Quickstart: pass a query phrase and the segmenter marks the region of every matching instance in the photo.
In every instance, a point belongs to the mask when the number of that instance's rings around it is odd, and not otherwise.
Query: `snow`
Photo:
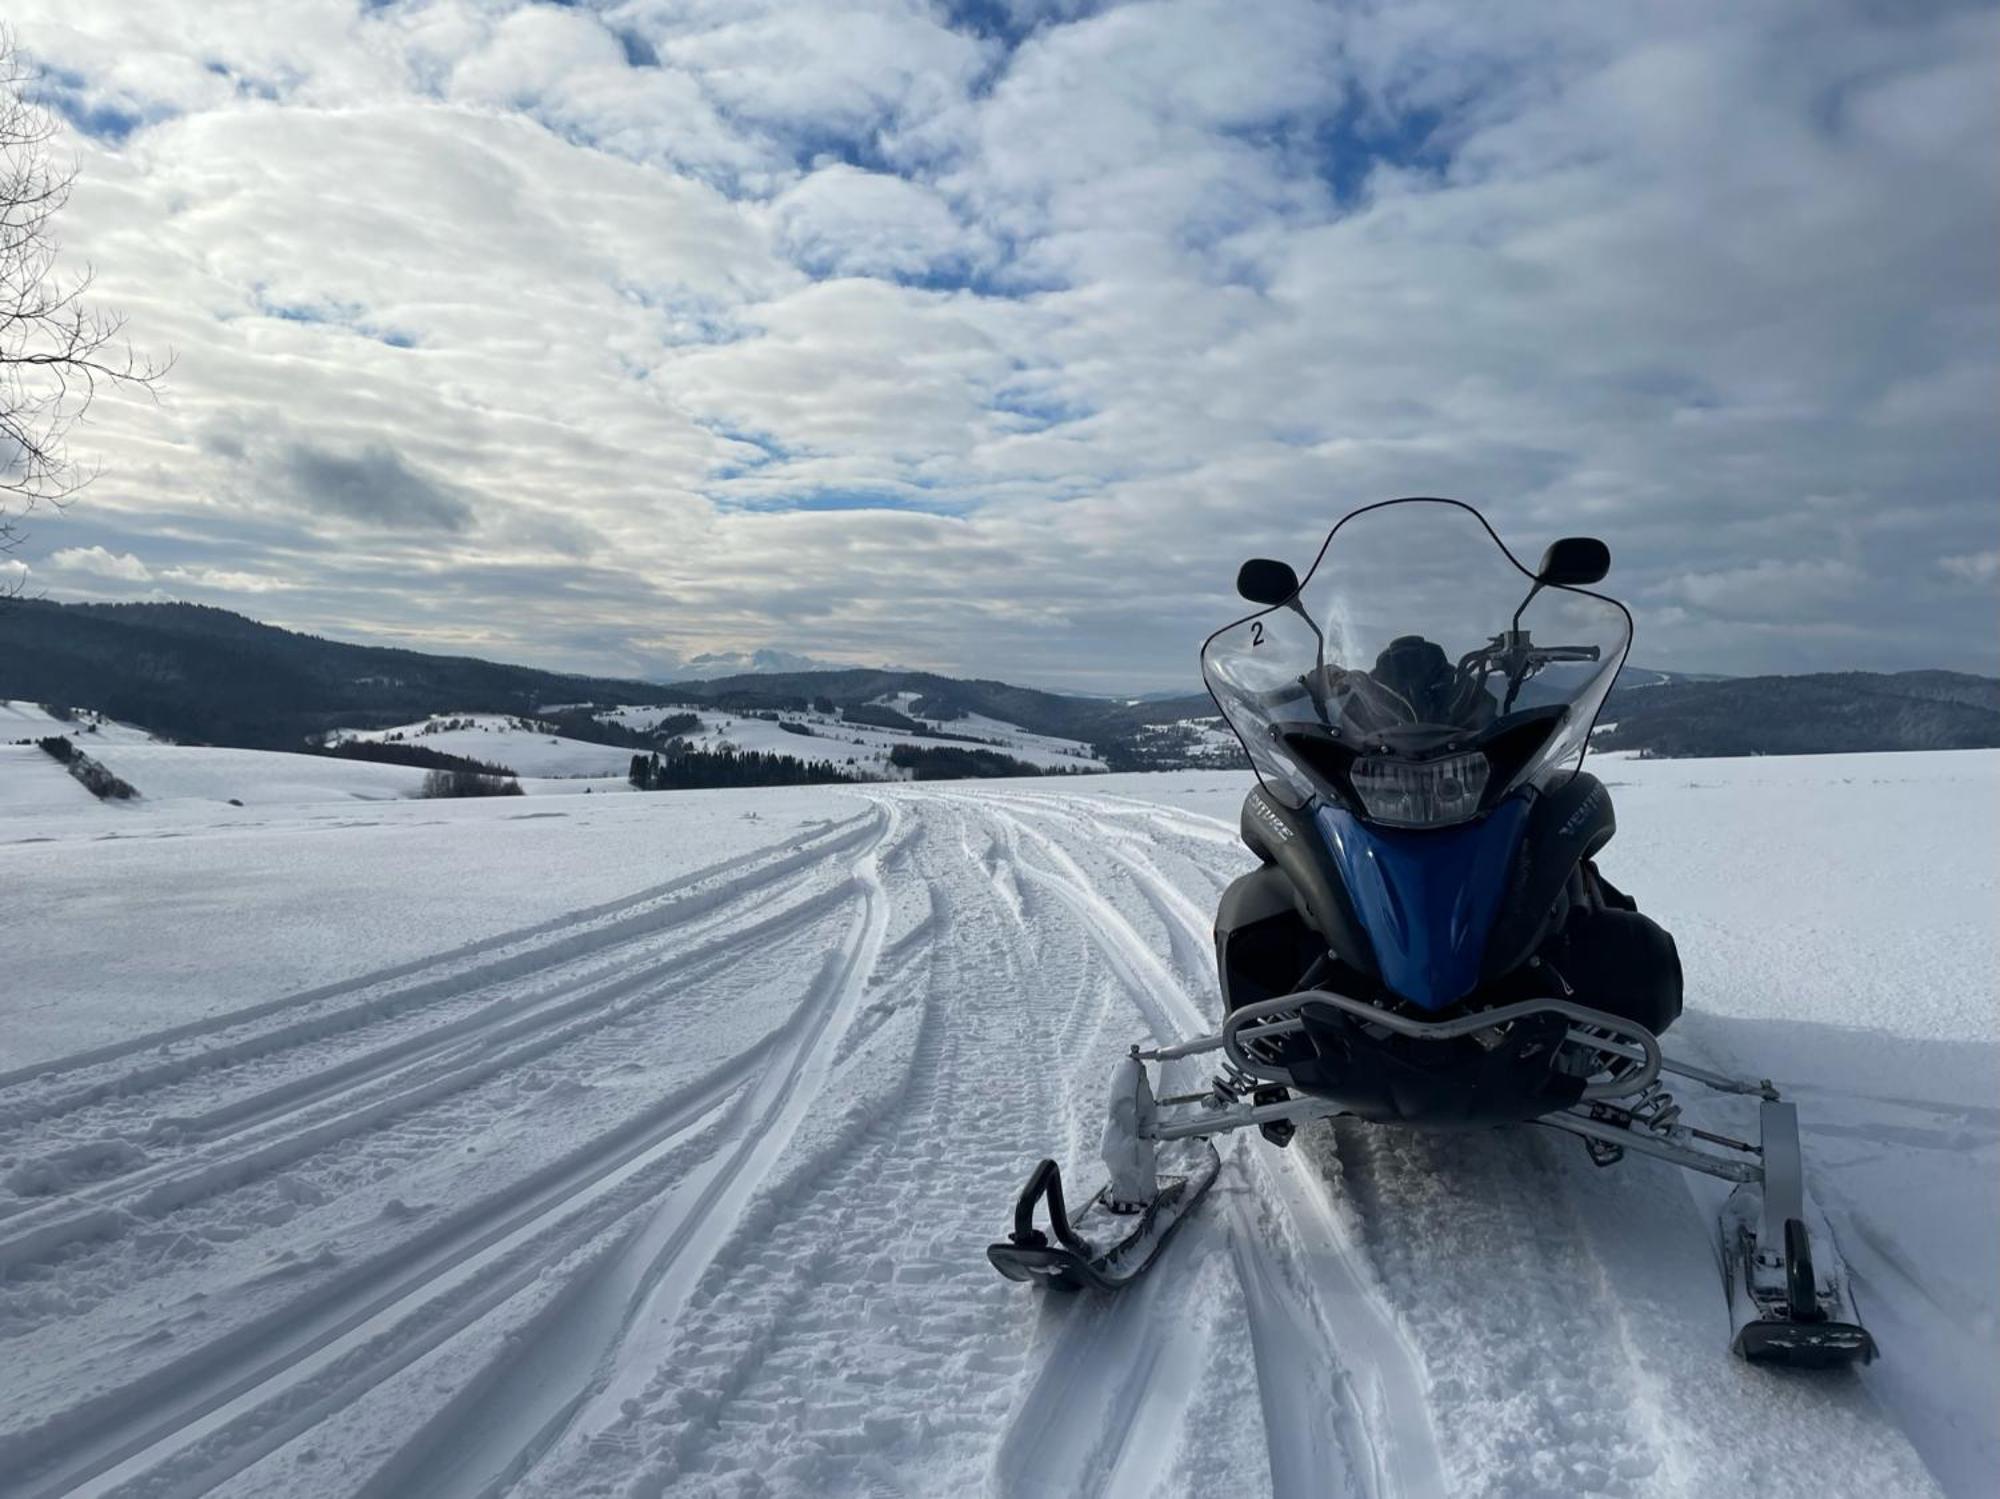
[[[251,750],[154,744],[109,746],[92,756],[131,785],[147,803],[187,800],[222,803],[234,800],[250,806],[289,805],[319,801],[378,800],[413,797],[419,793],[426,772],[414,768],[320,756]]]
[[[1085,743],[1056,736],[1040,735],[987,715],[968,713],[941,725],[949,732],[973,737],[1002,748],[1012,756],[1040,766],[1060,768],[1077,764],[1100,769],[1103,763],[1090,756],[1090,747]]]
[[[600,711],[598,719],[644,733],[669,718],[694,712],[699,723],[684,736],[695,750],[712,751],[726,746],[804,761],[828,759],[868,779],[895,780],[903,774],[890,764],[889,751],[900,745],[928,748],[988,748],[1040,769],[1103,770],[1103,763],[1080,741],[1036,734],[1005,721],[972,715],[944,726],[949,738],[846,722],[838,715],[807,709],[782,713],[784,721],[807,726],[813,733],[805,736],[780,727],[776,718],[682,705],[628,705]],[[560,738],[522,719],[486,714],[451,714],[387,730],[338,730],[337,738],[394,739],[507,766],[527,777],[625,777],[634,750]],[[905,712],[915,693],[902,693],[882,701]]]
[[[91,710],[72,709],[68,718],[57,717],[44,705],[0,698],[0,742],[8,743],[57,735],[71,738],[88,752],[95,754],[96,748],[108,744],[154,743],[156,739],[148,731],[107,718]]]
[[[495,714],[452,714],[377,731],[339,730],[332,736],[335,742],[354,740],[378,742],[401,741],[423,748],[505,767],[523,777],[623,777],[628,774],[634,750],[562,737],[531,720]]]
[[[1147,1279],[1115,1301],[1045,1296],[1001,1280],[983,1260],[1032,1161],[1050,1153],[1087,1176],[1108,1072],[1131,1040],[1194,1033],[1216,1013],[1208,924],[1221,886],[1250,863],[1233,830],[1247,778],[1234,772],[453,802],[342,799],[221,805],[192,790],[153,802],[138,745],[102,757],[150,798],[125,813],[20,793],[33,760],[0,757],[0,870],[11,917],[0,1021],[0,1461],[7,1493],[914,1495],[1985,1495],[2000,1464],[2000,1108],[1994,929],[2000,755],[1990,753],[1602,763],[1623,824],[1602,865],[1678,935],[1691,1006],[1668,1046],[1686,1059],[1773,1077],[1802,1107],[1810,1183],[1839,1233],[1884,1359],[1868,1369],[1798,1377],[1731,1359],[1706,1184],[1644,1160],[1597,1171],[1572,1141],[1525,1130],[1433,1136],[1320,1124],[1281,1153],[1252,1138],[1224,1142],[1222,1178]],[[1699,1123],[1742,1128],[1740,1107],[1686,1098]],[[278,756],[360,773],[401,768]]]
[[[650,730],[668,718],[684,715],[694,710],[688,705],[628,705],[602,711],[596,715],[600,721],[616,724],[639,731]]]
[[[0,814],[10,821],[36,812],[78,810],[97,805],[97,799],[61,764],[36,745],[0,744]]]
[[[888,756],[895,747],[989,750],[1043,770],[1100,771],[1104,767],[1083,742],[1036,734],[1001,720],[971,714],[944,725],[944,733],[963,737],[949,738],[855,723],[814,711],[785,713],[784,719],[813,729],[812,738],[796,734],[765,718],[702,709],[700,726],[685,736],[697,750],[729,744],[740,750],[770,753],[807,760],[830,759],[872,777],[896,778]]]
[[[144,731],[87,714],[61,721],[36,704],[0,702],[0,736],[11,731],[24,741],[63,732],[140,793],[137,803],[101,805],[56,762],[31,743],[0,743],[0,813],[96,810],[102,815],[156,811],[181,802],[252,808],[419,798],[426,773],[423,769],[315,755],[178,745],[155,740]],[[951,731],[979,739],[979,745],[844,722],[812,711],[786,716],[815,728],[814,738],[788,732],[767,718],[704,710],[689,739],[696,749],[756,750],[803,760],[830,759],[862,777],[894,781],[904,774],[889,762],[894,746],[990,748],[1037,767],[1096,771],[1103,767],[1080,742],[1034,734],[998,720],[974,717],[959,721]],[[512,769],[528,796],[628,793],[632,749],[554,736],[534,720],[494,714],[448,714],[380,730],[336,729],[330,741],[402,742]],[[641,731],[684,709],[631,706],[607,711],[599,716]]]
[[[1241,744],[1234,734],[1215,717],[1178,720],[1164,724],[1142,726],[1139,732],[1141,742],[1171,738],[1179,744],[1180,752],[1192,758],[1221,767],[1235,768],[1245,763]]]
[[[317,803],[382,801],[422,797],[425,769],[325,756],[155,743],[88,744],[92,757],[134,786],[140,799],[128,802],[99,802],[56,761],[34,745],[0,745],[0,812],[94,811],[99,817],[182,809],[203,823],[225,806],[298,808]],[[525,796],[629,793],[629,751],[621,751],[616,774],[568,773],[517,778]]]

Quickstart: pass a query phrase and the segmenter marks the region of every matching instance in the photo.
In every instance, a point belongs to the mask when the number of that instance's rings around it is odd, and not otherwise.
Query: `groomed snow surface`
[[[1110,1067],[1130,1041],[1191,1033],[1217,1014],[1208,928],[1218,891],[1250,862],[1232,828],[1246,781],[1236,773],[463,802],[355,801],[152,809],[9,801],[0,834],[9,934],[0,1012],[0,1490],[9,1495],[1264,1495],[1988,1495],[2000,1466],[2000,1107],[1996,1107],[1995,824],[2000,755],[1977,753],[1788,760],[1602,763],[1623,822],[1604,867],[1678,934],[1691,1007],[1669,1040],[1683,1057],[1777,1079],[1802,1105],[1811,1184],[1839,1231],[1884,1358],[1866,1371],[1756,1371],[1730,1357],[1708,1186],[1645,1160],[1597,1171],[1574,1141],[1524,1129],[1431,1137],[1321,1124],[1282,1153],[1253,1138],[1226,1144],[1223,1178],[1147,1279],[1118,1299],[1051,1296],[1000,1280],[983,1258],[1031,1164],[1047,1152],[1087,1177]],[[1743,1129],[1746,1109],[1688,1098],[1699,1123]]]

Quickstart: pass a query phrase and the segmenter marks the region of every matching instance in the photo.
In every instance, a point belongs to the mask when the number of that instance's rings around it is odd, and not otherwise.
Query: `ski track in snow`
[[[806,834],[617,901],[426,960],[0,1076],[0,1344],[12,1366],[0,1428],[0,1490],[9,1495],[629,1495],[1352,1496],[1931,1492],[1921,1465],[1850,1374],[1804,1383],[1731,1362],[1702,1205],[1667,1170],[1598,1174],[1530,1130],[1435,1137],[1320,1124],[1279,1153],[1254,1137],[1225,1140],[1223,1176],[1148,1278],[1117,1298],[1038,1293],[999,1279],[983,1259],[1034,1159],[1057,1154],[1087,1192],[1108,1070],[1130,1042],[1203,1032],[1218,1009],[1209,932],[1215,896],[1249,861],[1228,825],[1181,809],[1090,791],[919,786],[829,796],[841,815]]]

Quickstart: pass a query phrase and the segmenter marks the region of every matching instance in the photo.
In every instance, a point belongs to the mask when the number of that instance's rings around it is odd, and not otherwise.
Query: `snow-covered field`
[[[422,748],[502,766],[524,777],[624,777],[628,771],[634,750],[563,737],[555,733],[538,731],[531,720],[496,714],[457,714],[381,730],[337,730],[336,739],[380,742],[396,740]]]
[[[810,735],[798,734],[769,719],[703,708],[698,711],[699,726],[685,736],[697,750],[724,746],[806,760],[826,759],[870,777],[895,779],[888,755],[896,747],[990,750],[1039,769],[1102,770],[1103,762],[1091,755],[1087,743],[1038,734],[1007,722],[972,713],[951,721],[944,728],[951,738],[855,723],[815,710],[786,712],[783,718],[812,730]],[[648,729],[670,715],[694,710],[683,708],[634,708],[612,710],[600,716],[637,729]],[[915,693],[899,693],[883,700],[883,705],[907,714]]]
[[[57,735],[70,738],[89,751],[106,744],[154,743],[154,737],[145,730],[109,719],[91,710],[70,710],[68,717],[59,717],[43,705],[16,700],[0,699],[0,744]]]
[[[142,729],[85,713],[61,720],[39,705],[0,699],[0,815],[75,810],[90,806],[93,798],[64,768],[30,741],[61,734],[135,788],[140,798],[115,810],[150,814],[185,803],[295,808],[313,803],[404,799],[422,796],[424,769],[302,754],[177,745],[157,740]],[[952,723],[949,738],[843,722],[838,716],[803,710],[785,717],[812,730],[802,736],[770,719],[705,709],[686,738],[697,751],[758,751],[804,761],[831,760],[846,773],[863,779],[900,780],[909,774],[889,761],[895,747],[992,750],[1041,769],[1100,771],[1103,765],[1082,742],[1039,735],[1006,722],[971,714]],[[382,730],[336,730],[332,739],[400,742],[513,770],[527,795],[626,792],[634,749],[580,740],[549,732],[544,724],[507,715],[463,713],[436,717]],[[630,707],[606,711],[599,716],[637,730],[646,730],[683,708]],[[884,703],[905,710],[912,693]]]
[[[1216,1013],[1208,927],[1215,894],[1250,861],[1232,831],[1246,778],[1233,773],[495,801],[177,802],[147,812],[1,795],[0,871],[9,917],[0,1017],[0,1491],[11,1494],[734,1495],[1987,1495],[2000,1468],[2000,1028],[1994,928],[2000,754],[1980,753],[1600,764],[1624,824],[1604,867],[1678,934],[1691,1006],[1670,1040],[1681,1055],[1774,1078],[1802,1104],[1811,1181],[1841,1235],[1884,1358],[1866,1371],[1786,1376],[1732,1360],[1705,1186],[1644,1160],[1596,1171],[1575,1142],[1523,1131],[1424,1137],[1320,1125],[1285,1152],[1239,1140],[1211,1197],[1145,1282],[1117,1300],[1046,1297],[998,1279],[982,1255],[1036,1157],[1089,1158],[1108,1067],[1130,1040],[1191,1030]],[[1705,1123],[1742,1125],[1729,1101],[1697,1105]]]
[[[638,731],[649,730],[668,718],[693,713],[698,723],[683,736],[695,750],[760,752],[803,761],[828,760],[859,778],[895,780],[907,775],[890,764],[890,753],[895,747],[989,749],[1039,769],[1103,770],[1103,763],[1081,742],[1037,734],[1003,721],[970,714],[949,724],[948,737],[846,722],[838,715],[808,709],[785,712],[784,719],[809,731],[803,734],[782,727],[775,719],[706,708],[631,706],[602,711],[598,718]],[[339,738],[403,742],[512,769],[525,778],[625,778],[635,750],[578,740],[543,730],[530,720],[495,714],[454,714],[387,729],[337,731]],[[916,694],[904,693],[884,700],[883,705],[906,712]]]

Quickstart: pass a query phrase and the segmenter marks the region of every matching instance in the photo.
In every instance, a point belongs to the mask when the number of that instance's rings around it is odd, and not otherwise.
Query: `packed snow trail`
[[[1635,1162],[1608,1174],[1530,1130],[1439,1137],[1320,1125],[1280,1153],[1256,1138],[1226,1141],[1222,1179],[1146,1280],[1117,1298],[1041,1294],[999,1279],[983,1258],[1032,1162],[1047,1153],[1089,1176],[1109,1069],[1130,1042],[1205,1030],[1217,1011],[1208,927],[1217,894],[1250,860],[1222,821],[1126,796],[1019,784],[816,792],[824,821],[635,895],[409,964],[0,1075],[0,1492],[24,1495],[950,1495],[1020,1496],[1931,1494],[1930,1476],[1858,1376],[1776,1377],[1730,1359],[1708,1212],[1674,1172]]]

